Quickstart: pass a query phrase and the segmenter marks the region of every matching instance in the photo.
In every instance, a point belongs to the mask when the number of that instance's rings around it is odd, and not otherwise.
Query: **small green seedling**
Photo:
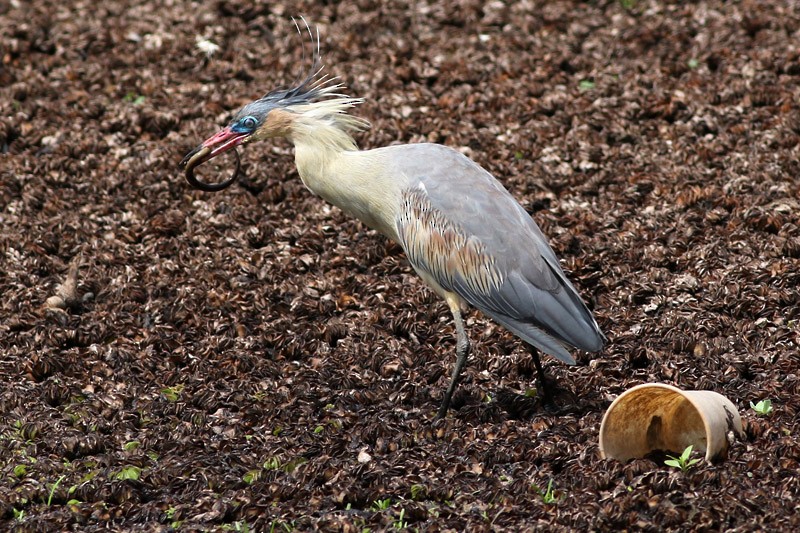
[[[251,470],[246,472],[243,477],[243,481],[249,485],[254,483],[259,479],[261,474],[260,470]]]
[[[146,97],[142,95],[138,95],[133,92],[129,92],[123,97],[123,101],[136,105],[140,105],[144,103],[146,99]]]
[[[760,416],[767,416],[771,414],[773,410],[772,404],[771,400],[767,399],[766,400],[762,400],[754,404],[751,401],[750,404],[751,408]]]
[[[222,527],[225,530],[233,531],[241,533],[249,533],[252,531],[249,525],[246,521],[236,521],[231,525],[227,524]]]
[[[401,509],[398,516],[398,519],[393,522],[393,528],[399,531],[408,528],[408,522],[404,520],[405,514],[405,509]]]
[[[166,387],[161,390],[161,394],[166,398],[168,402],[173,403],[179,400],[184,388],[185,387],[181,384],[171,387]]]
[[[665,460],[665,465],[680,468],[682,472],[686,472],[689,468],[700,461],[698,458],[690,459],[690,456],[693,450],[693,445],[690,445],[685,448],[682,454],[678,457],[670,456],[668,454],[669,459]]]
[[[266,470],[276,470],[280,469],[282,465],[281,460],[277,457],[273,457],[268,459],[263,463],[262,468]]]
[[[66,475],[61,475],[57,480],[51,487],[49,493],[47,501],[47,507],[51,506],[54,494],[61,482],[65,479]]]
[[[555,495],[555,491],[553,487],[553,481],[551,478],[545,491],[543,491],[537,487],[536,488],[537,492],[541,495],[543,503],[548,505],[552,504],[556,504],[560,498]]]
[[[387,498],[382,500],[374,500],[372,508],[376,511],[382,511],[388,509],[392,504],[391,498]]]
[[[277,520],[273,520],[270,527],[270,533],[275,533],[281,530],[275,529],[279,524],[285,532],[289,533],[295,530],[295,525],[294,521],[289,523],[282,521]]]
[[[118,480],[132,480],[134,481],[139,480],[141,472],[141,468],[137,466],[130,465],[123,468],[113,477]]]

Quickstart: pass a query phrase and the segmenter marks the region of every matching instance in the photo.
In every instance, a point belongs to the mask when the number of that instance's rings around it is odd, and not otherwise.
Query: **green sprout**
[[[276,470],[280,469],[282,465],[281,460],[277,457],[273,457],[268,459],[263,463],[262,468],[265,470]]]
[[[146,97],[142,95],[138,95],[133,92],[128,92],[123,98],[124,101],[130,103],[134,105],[141,105],[146,99]]]
[[[136,466],[131,465],[123,468],[113,477],[118,480],[132,480],[134,481],[139,480],[141,472],[141,468]]]
[[[580,81],[578,86],[580,91],[587,91],[593,89],[596,85],[594,81],[587,79],[585,79]]]
[[[392,504],[391,498],[387,498],[382,500],[375,500],[372,506],[373,510],[378,511],[382,511],[388,509]]]
[[[421,484],[413,484],[410,488],[410,494],[412,500],[417,500],[424,499],[427,493],[427,490],[425,486]]]
[[[289,523],[283,521],[275,520],[272,521],[270,528],[270,533],[274,533],[277,531],[276,526],[280,525],[285,532],[289,533],[295,530],[295,522]]]
[[[179,399],[184,387],[183,385],[175,385],[177,386],[162,388],[161,393],[169,402],[174,403]]]
[[[249,485],[252,484],[259,479],[261,474],[260,470],[255,469],[251,470],[244,474],[243,481]]]
[[[760,401],[754,404],[750,401],[750,407],[760,416],[767,416],[771,414],[773,410],[772,403],[770,399],[766,399]]]
[[[243,533],[249,533],[252,531],[249,525],[246,521],[236,521],[232,524],[224,524],[222,527],[223,530],[228,531],[233,531]]]
[[[669,459],[665,460],[665,465],[680,468],[682,472],[686,472],[689,468],[700,461],[698,458],[690,459],[690,456],[693,450],[693,445],[690,445],[685,448],[682,454],[678,457],[668,455]]]
[[[51,506],[53,496],[57,488],[66,476],[67,475],[61,475],[57,480],[51,487],[49,493],[47,501],[47,507]]]
[[[402,530],[408,528],[408,522],[404,519],[405,513],[405,509],[401,509],[399,513],[398,518],[393,524],[394,529],[398,530]]]
[[[541,496],[543,503],[549,505],[558,503],[560,497],[556,496],[555,491],[553,487],[553,481],[554,480],[550,479],[547,486],[546,490],[542,491],[537,485],[533,485],[534,490]]]
[[[170,527],[176,531],[182,524],[184,520],[175,520],[176,515],[178,510],[174,506],[170,506],[165,512],[166,519],[170,521]]]

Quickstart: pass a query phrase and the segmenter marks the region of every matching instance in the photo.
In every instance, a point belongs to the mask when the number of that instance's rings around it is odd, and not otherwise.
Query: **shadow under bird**
[[[601,351],[606,340],[591,313],[561,269],[558,260],[538,226],[511,194],[488,172],[461,153],[443,145],[424,143],[359,150],[351,134],[369,128],[369,123],[346,112],[364,100],[341,94],[343,86],[321,72],[318,31],[315,39],[306,25],[315,49],[312,66],[307,76],[292,88],[274,90],[240,109],[227,126],[187,154],[181,163],[189,184],[203,191],[219,191],[234,183],[240,167],[237,153],[234,177],[216,184],[201,183],[194,175],[196,166],[247,143],[274,138],[286,138],[294,144],[296,168],[306,188],[401,245],[415,271],[449,306],[457,331],[456,364],[436,418],[445,417],[471,348],[461,313],[470,304],[529,343],[545,400],[550,396],[537,349],[571,365],[576,362],[567,350],[568,346],[592,352]]]

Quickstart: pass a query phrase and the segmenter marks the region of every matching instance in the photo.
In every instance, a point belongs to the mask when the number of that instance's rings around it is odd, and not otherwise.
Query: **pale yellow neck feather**
[[[291,139],[295,146],[295,162],[302,181],[311,191],[388,237],[397,240],[395,222],[391,214],[396,211],[394,204],[400,196],[398,184],[387,175],[380,155],[373,151],[358,151],[353,144],[352,150],[343,139],[337,137],[337,133],[350,136],[343,132],[320,131],[326,128],[319,128],[312,133],[308,132],[303,136],[294,130]]]

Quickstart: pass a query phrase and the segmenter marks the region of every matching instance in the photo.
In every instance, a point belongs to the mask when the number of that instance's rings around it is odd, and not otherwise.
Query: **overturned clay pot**
[[[705,459],[710,462],[717,462],[727,458],[728,442],[728,433],[732,432],[741,438],[743,434],[741,418],[735,405],[725,397],[713,391],[684,391],[674,386],[657,383],[649,383],[636,386],[623,393],[611,404],[602,421],[600,431],[600,450],[602,458],[613,458],[624,462],[633,458],[640,458],[657,451],[679,454],[689,445],[693,445],[695,450],[705,451]]]

